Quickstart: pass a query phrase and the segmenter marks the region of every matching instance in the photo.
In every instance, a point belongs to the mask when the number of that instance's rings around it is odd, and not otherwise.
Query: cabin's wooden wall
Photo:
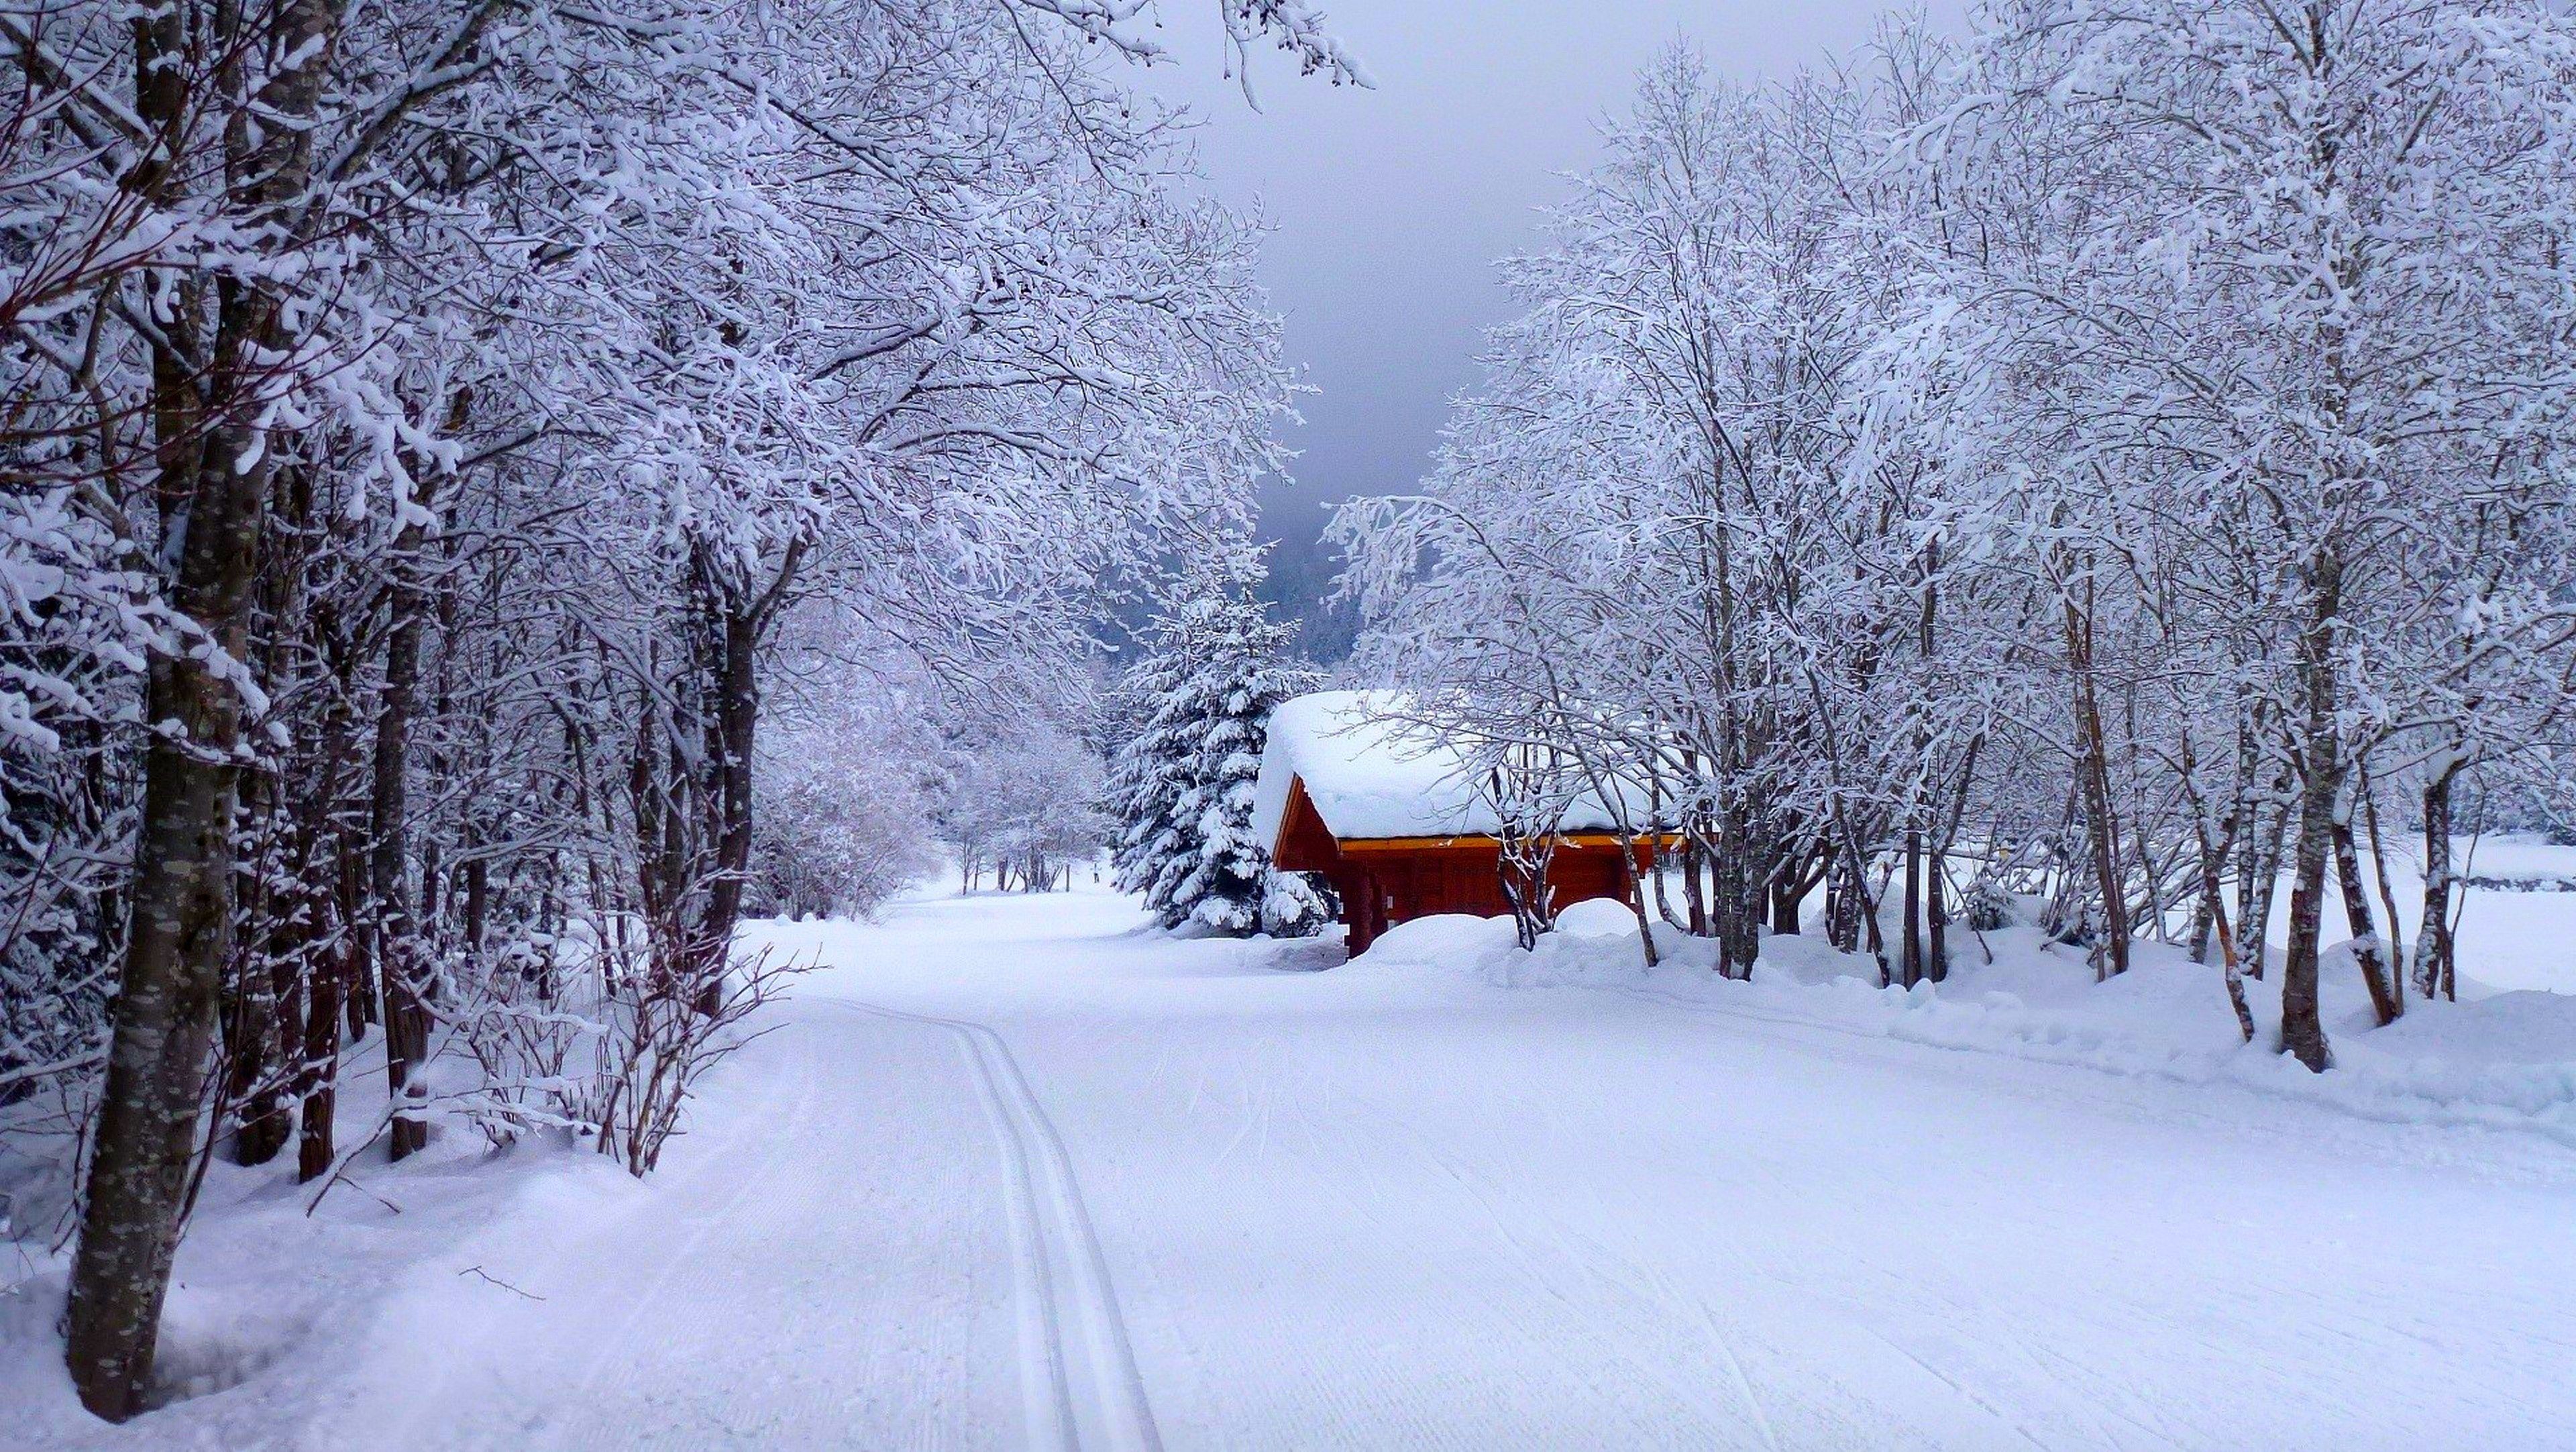
[[[1492,843],[1469,843],[1451,846],[1344,852],[1330,876],[1343,899],[1348,946],[1353,955],[1363,951],[1390,925],[1420,917],[1450,912],[1493,917],[1508,912],[1498,873],[1499,849]],[[1593,898],[1627,899],[1627,884],[1616,847],[1560,847],[1551,862],[1549,881],[1557,908]]]

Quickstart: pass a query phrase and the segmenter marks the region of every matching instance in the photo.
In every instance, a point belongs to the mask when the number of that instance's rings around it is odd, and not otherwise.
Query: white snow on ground
[[[765,924],[765,939],[829,963],[713,1087],[659,1177],[638,1186],[591,1158],[548,1151],[497,1174],[452,1140],[425,1164],[360,1172],[401,1214],[343,1190],[309,1221],[270,1176],[220,1174],[182,1259],[181,1324],[273,1358],[241,1384],[106,1431],[73,1408],[42,1331],[55,1268],[0,1302],[0,1444],[15,1446],[764,1446],[2046,1448],[2576,1449],[2576,1151],[2560,1138],[2576,1024],[2510,994],[2361,1034],[2335,1001],[2341,1069],[2320,1082],[2238,1049],[2212,970],[2151,960],[2128,982],[2096,989],[2077,958],[2006,935],[1937,993],[1886,993],[1843,980],[1848,960],[1775,939],[1763,983],[1718,984],[1685,963],[1648,976],[1611,914],[1585,909],[1535,959],[1512,952],[1504,925],[1442,918],[1402,927],[1349,966],[1330,945],[1178,941],[1145,931],[1129,902],[1083,894],[910,900],[882,924]],[[2474,1074],[2517,1066],[2562,1087],[2518,1103]],[[2451,1100],[2415,1065],[2438,1056],[2470,1077]]]
[[[2547,990],[2576,995],[2576,892],[2560,890],[2521,891],[2473,884],[2462,888],[2462,973],[2478,979],[2477,989]],[[2576,883],[2576,848],[2551,844],[2532,833],[2453,838],[2452,870],[2461,877],[2550,888]],[[2410,835],[2388,843],[2387,871],[2407,945],[2413,943],[2422,908],[2421,841]],[[2350,935],[2330,872],[2323,921],[2328,941]],[[2290,892],[2286,875],[2275,897],[2270,941],[2278,945],[2287,935]],[[2374,914],[2379,913],[2374,855],[2365,850],[2360,856],[2372,893]],[[2463,997],[2474,990],[2464,981]]]
[[[2321,994],[2337,1070],[2320,1077],[2274,1051],[2280,1014],[2277,982],[2248,980],[2245,988],[2260,1034],[2247,1046],[2227,1004],[2219,971],[2168,945],[2137,942],[2128,974],[2097,984],[2083,949],[2052,943],[2022,924],[1984,935],[1952,928],[1950,981],[1903,990],[1878,988],[1874,961],[1807,937],[1770,937],[1751,984],[1715,978],[1713,944],[1658,929],[1664,962],[1656,972],[1644,971],[1633,916],[1623,905],[1597,901],[1574,905],[1534,953],[1518,950],[1508,921],[1443,916],[1398,926],[1363,961],[1455,970],[1511,987],[1578,985],[1614,989],[1690,1007],[1829,1023],[1843,1032],[2196,1083],[2226,1080],[2266,1093],[2330,1104],[2362,1117],[2433,1124],[2480,1125],[2542,1135],[2576,1148],[2576,994],[2494,990],[2473,981],[2459,1004],[2410,1001],[2407,1016],[2385,1029],[2375,1027],[2357,968],[2341,945],[2326,953]],[[2576,898],[2562,898],[2561,912],[2576,914]]]

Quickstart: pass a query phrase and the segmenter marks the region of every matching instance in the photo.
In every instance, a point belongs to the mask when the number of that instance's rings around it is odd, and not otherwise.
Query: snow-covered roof
[[[1426,726],[1400,719],[1406,698],[1396,693],[1340,691],[1303,695],[1282,703],[1273,713],[1257,782],[1252,830],[1258,842],[1276,844],[1294,781],[1299,780],[1327,828],[1339,840],[1494,835],[1502,826],[1491,805],[1473,789],[1468,755]],[[1567,832],[1606,831],[1616,826],[1612,814],[1589,794],[1569,810],[1559,827]]]

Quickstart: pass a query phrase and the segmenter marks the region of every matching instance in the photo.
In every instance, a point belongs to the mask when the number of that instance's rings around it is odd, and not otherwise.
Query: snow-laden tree
[[[1079,865],[1096,860],[1111,830],[1102,808],[1104,768],[1098,757],[1065,724],[1021,721],[1008,731],[988,733],[953,749],[948,792],[938,818],[966,890],[976,890],[989,877],[995,890],[1035,892],[1065,889]]]
[[[1272,620],[1256,592],[1261,576],[1257,558],[1235,552],[1187,574],[1178,606],[1151,624],[1144,654],[1125,686],[1138,724],[1116,758],[1110,796],[1120,825],[1115,861],[1119,888],[1139,895],[1167,929],[1189,924],[1223,936],[1312,932],[1329,914],[1322,894],[1300,875],[1279,873],[1251,829],[1254,793],[1270,715],[1279,703],[1313,686],[1314,674],[1288,660],[1293,627]]]
[[[1178,612],[1155,617],[1141,634],[1142,651],[1119,683],[1112,703],[1122,718],[1107,784],[1107,798],[1116,823],[1111,858],[1115,884],[1120,891],[1151,897],[1168,866],[1185,854],[1188,826],[1181,806],[1194,789],[1198,742],[1186,723],[1164,709],[1186,688],[1198,644],[1186,632],[1186,615]]]
[[[326,1176],[343,1043],[382,1028],[398,1157],[425,1141],[423,1064],[466,1027],[440,1007],[487,1001],[462,986],[526,981],[628,1028],[722,998],[725,953],[753,867],[760,714],[785,622],[808,608],[962,686],[1011,653],[1077,646],[1100,579],[1239,528],[1288,392],[1276,331],[1251,280],[1253,229],[1187,193],[1175,119],[1134,105],[1087,56],[1155,57],[1148,6],[1028,0],[842,0],[785,8],[662,0],[636,6],[184,0],[149,8],[76,0],[0,16],[0,49],[18,73],[0,130],[1,559],[10,624],[0,643],[10,1007],[0,1100],[62,1090],[96,1124],[69,1319],[72,1375],[92,1409],[122,1419],[146,1396],[157,1311],[204,1134],[247,1162],[297,1142],[302,1174]],[[1306,70],[1360,80],[1303,4],[1225,4],[1234,49],[1276,41]],[[649,1164],[654,1139],[632,1119],[597,1140]]]
[[[923,701],[906,689],[857,681],[798,703],[762,746],[756,773],[761,807],[755,834],[750,910],[793,918],[836,916],[872,917],[897,893],[937,872],[934,789],[945,784],[934,760],[935,744],[922,729]]]
[[[1874,950],[1889,982],[1943,972],[1952,902],[2038,894],[2047,928],[2114,976],[2140,936],[2183,942],[2222,966],[2244,1032],[2258,1035],[2239,977],[2283,973],[2282,1047],[2314,1067],[2327,1061],[2315,1000],[2324,895],[2335,892],[2354,931],[2349,955],[2383,1022],[2448,980],[2453,795],[2493,804],[2550,769],[2565,735],[2572,631],[2565,590],[2576,213],[2559,204],[2576,161],[2576,27],[2527,3],[2183,3],[2125,9],[2032,0],[1989,8],[1957,49],[1897,22],[1847,66],[1752,90],[1712,82],[1685,52],[1660,58],[1533,255],[1505,264],[1523,314],[1492,333],[1485,382],[1459,403],[1438,470],[1417,497],[1363,502],[1341,516],[1352,590],[1372,620],[1359,657],[1495,770],[1525,759],[1645,761],[1653,786],[1635,825],[1681,833],[1679,926],[1716,936],[1728,971],[1749,971],[1765,926]],[[2424,833],[2426,933],[2404,954],[2393,894],[2360,849],[2410,827]],[[2293,888],[2286,943],[2264,943],[2284,868]]]
[[[2179,647],[2213,647],[2251,756],[2287,762],[2297,790],[2271,816],[2290,835],[2291,915],[2284,962],[2284,1044],[2313,1068],[2327,1061],[2314,988],[2328,863],[2349,858],[2354,811],[2376,744],[2416,730],[2400,701],[2429,660],[2403,649],[2418,614],[2480,617],[2485,587],[2431,545],[2481,532],[2514,562],[2550,567],[2550,543],[2508,544],[2507,529],[2557,535],[2570,415],[2570,213],[2532,199],[2559,194],[2576,166],[2576,37],[2563,18],[2526,4],[2314,2],[2294,10],[2210,0],[2144,13],[2035,2],[1998,9],[1947,113],[1915,140],[1955,174],[1945,222],[1990,221],[1995,245],[1944,254],[1951,371],[1936,449],[1953,468],[2020,480],[2006,508],[2017,543],[2043,553],[2071,642],[2108,624],[2108,597],[2125,593],[2167,638],[2164,587],[2222,603],[2215,619],[2183,623]],[[2087,816],[2109,816],[2110,774],[2083,661],[2073,662]],[[2400,1009],[2383,943],[2365,932],[2355,951],[2384,1021]],[[2125,847],[2097,827],[2095,853],[2106,883],[2125,874]],[[2371,920],[2356,872],[2344,871],[2346,910]],[[2403,752],[2379,752],[2383,778]]]
[[[1506,277],[1529,311],[1492,334],[1485,386],[1462,401],[1425,495],[1362,506],[1342,519],[1362,603],[1387,622],[1364,652],[1498,767],[1542,741],[1572,750],[1576,762],[1649,761],[1659,799],[1637,805],[1633,827],[1681,831],[1689,925],[1717,936],[1726,972],[1750,972],[1764,925],[1794,931],[1805,894],[1822,884],[1836,939],[1876,938],[1874,857],[1888,832],[1903,833],[1916,874],[1956,830],[1955,806],[1978,757],[1983,695],[1930,689],[1934,656],[1973,657],[1943,622],[1940,554],[1919,462],[1890,447],[1863,459],[1858,368],[1902,301],[1884,254],[1909,189],[1877,172],[1871,146],[1902,98],[1823,78],[1762,91],[1717,83],[1690,51],[1676,47],[1642,77],[1635,113],[1609,128],[1609,157],[1551,216],[1548,249],[1507,263]],[[1933,890],[1930,945],[1907,935],[1895,975],[1937,975],[1944,908]]]

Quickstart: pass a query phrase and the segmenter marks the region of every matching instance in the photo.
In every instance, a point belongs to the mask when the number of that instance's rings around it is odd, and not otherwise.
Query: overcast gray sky
[[[1680,35],[1695,41],[1714,69],[1740,77],[1777,76],[1863,43],[1885,5],[1875,0],[1511,0],[1326,0],[1332,28],[1374,77],[1375,90],[1336,88],[1297,75],[1282,54],[1255,56],[1256,113],[1222,74],[1223,53],[1211,0],[1165,0],[1166,37],[1179,63],[1132,74],[1139,88],[1189,105],[1203,121],[1198,140],[1215,193],[1239,207],[1258,207],[1271,223],[1263,274],[1286,325],[1289,354],[1320,392],[1304,400],[1294,484],[1274,488],[1265,503],[1264,534],[1282,541],[1276,562],[1292,602],[1313,572],[1311,548],[1326,500],[1407,490],[1425,471],[1452,393],[1472,381],[1480,330],[1506,317],[1510,302],[1494,284],[1491,262],[1534,243],[1536,210],[1562,194],[1558,173],[1585,168],[1596,156],[1595,122],[1625,105],[1635,75],[1659,46]],[[1954,24],[1960,0],[1944,0],[1930,13]]]

